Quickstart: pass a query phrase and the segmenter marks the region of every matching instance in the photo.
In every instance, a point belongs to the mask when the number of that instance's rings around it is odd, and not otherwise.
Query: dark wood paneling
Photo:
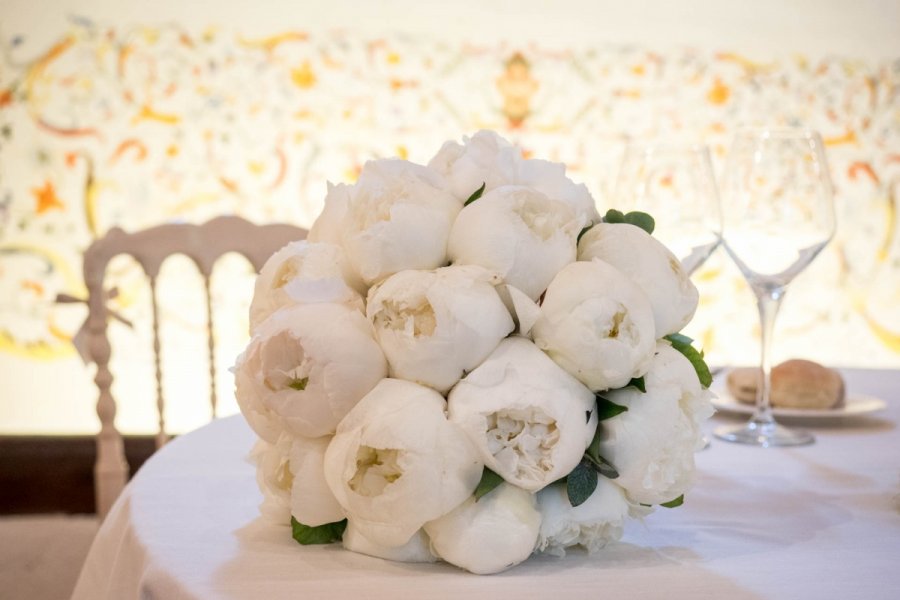
[[[0,436],[0,514],[57,513],[95,513],[93,485],[93,466],[96,451],[94,438],[87,436]],[[151,436],[128,436],[124,441],[126,456],[133,474],[155,450],[154,441]]]

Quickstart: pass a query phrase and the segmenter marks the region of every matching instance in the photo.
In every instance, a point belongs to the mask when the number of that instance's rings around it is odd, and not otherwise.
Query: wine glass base
[[[765,447],[796,446],[814,443],[814,436],[806,431],[789,429],[773,422],[769,423],[759,423],[752,420],[743,426],[730,426],[717,428],[714,432],[716,438],[730,442]]]

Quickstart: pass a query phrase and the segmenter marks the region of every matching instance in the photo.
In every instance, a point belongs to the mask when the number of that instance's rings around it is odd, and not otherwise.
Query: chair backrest
[[[151,291],[153,343],[159,428],[156,439],[157,448],[166,442],[159,331],[156,283],[163,262],[172,255],[183,254],[193,260],[203,278],[206,300],[208,350],[210,370],[212,415],[216,415],[215,364],[215,347],[213,337],[213,315],[210,290],[210,278],[215,262],[224,254],[235,252],[247,258],[258,273],[270,255],[289,242],[306,238],[306,230],[286,224],[256,225],[236,216],[222,216],[201,225],[187,224],[166,224],[132,233],[115,228],[89,246],[84,255],[83,270],[88,296],[87,344],[90,356],[96,363],[95,382],[99,391],[97,410],[101,427],[96,439],[97,453],[94,474],[97,515],[103,518],[124,487],[128,477],[128,467],[125,457],[122,437],[115,425],[116,403],[111,392],[113,377],[109,368],[111,347],[107,332],[109,312],[104,282],[107,266],[114,257],[121,254],[130,255],[141,265],[149,281]]]

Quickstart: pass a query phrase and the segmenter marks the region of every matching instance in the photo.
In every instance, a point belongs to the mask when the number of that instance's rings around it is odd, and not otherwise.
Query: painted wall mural
[[[720,162],[735,126],[755,124],[805,125],[820,130],[826,140],[837,196],[840,232],[835,243],[796,284],[785,306],[777,343],[782,353],[842,364],[900,367],[900,247],[896,206],[900,187],[900,59],[873,63],[834,57],[787,56],[769,63],[731,53],[683,49],[663,55],[639,47],[605,46],[560,52],[534,44],[512,46],[499,42],[453,44],[412,36],[366,39],[346,33],[281,32],[256,39],[210,29],[191,33],[176,26],[112,29],[82,19],[39,58],[19,59],[16,38],[5,40],[0,68],[0,365],[10,354],[36,361],[72,359],[72,340],[84,314],[53,303],[59,292],[81,297],[80,252],[114,225],[133,230],[171,220],[200,222],[220,213],[235,213],[256,221],[287,221],[308,227],[321,207],[326,180],[352,181],[367,158],[397,155],[425,163],[442,142],[485,127],[498,130],[530,152],[568,163],[571,176],[586,183],[603,209],[626,140],[690,135],[709,143]],[[754,361],[756,314],[740,275],[719,252],[696,276],[703,295],[703,311],[692,327],[715,363]],[[129,290],[140,278],[126,265],[117,272],[117,308],[125,313],[147,311]]]

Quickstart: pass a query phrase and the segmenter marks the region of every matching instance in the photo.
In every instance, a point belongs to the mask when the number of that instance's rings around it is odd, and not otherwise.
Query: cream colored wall
[[[900,56],[900,2],[874,1],[843,2],[838,0],[785,2],[775,0],[702,2],[698,0],[610,2],[573,1],[561,2],[462,0],[455,1],[379,2],[258,0],[253,2],[180,2],[161,0],[151,2],[31,0],[1,0],[0,5],[0,36],[6,48],[14,35],[24,36],[12,51],[18,61],[39,56],[66,31],[73,18],[90,18],[109,25],[176,23],[195,31],[213,24],[249,35],[262,35],[293,28],[315,31],[338,28],[368,36],[408,31],[459,41],[508,40],[514,45],[525,45],[533,39],[545,46],[568,47],[622,42],[660,50],[688,45],[706,49],[726,48],[761,58],[798,52],[814,56],[834,53],[869,60]],[[0,432],[92,432],[97,426],[93,410],[94,392],[89,373],[76,357],[43,362],[5,354],[0,362]],[[129,403],[120,411],[120,425],[127,431],[149,430],[154,420],[152,403]],[[203,401],[189,411],[172,415],[176,430],[190,428],[206,419]],[[203,364],[176,372],[173,386],[197,386],[194,372],[205,373]],[[121,343],[128,347],[135,342],[120,330]],[[132,380],[128,371],[119,377],[122,387]],[[222,385],[229,385],[225,373]]]
[[[372,1],[244,0],[156,1],[86,0],[2,0],[0,26],[4,32],[26,32],[48,41],[64,29],[69,15],[83,15],[114,24],[153,23],[173,21],[195,28],[217,23],[250,34],[300,27],[305,29],[340,28],[371,34],[407,30],[453,39],[481,39],[538,40],[544,44],[632,43],[661,48],[686,45],[747,52],[759,57],[786,52],[833,53],[862,58],[894,57],[900,54],[900,2],[893,0],[656,0],[566,0],[560,1],[516,0],[392,0]]]

